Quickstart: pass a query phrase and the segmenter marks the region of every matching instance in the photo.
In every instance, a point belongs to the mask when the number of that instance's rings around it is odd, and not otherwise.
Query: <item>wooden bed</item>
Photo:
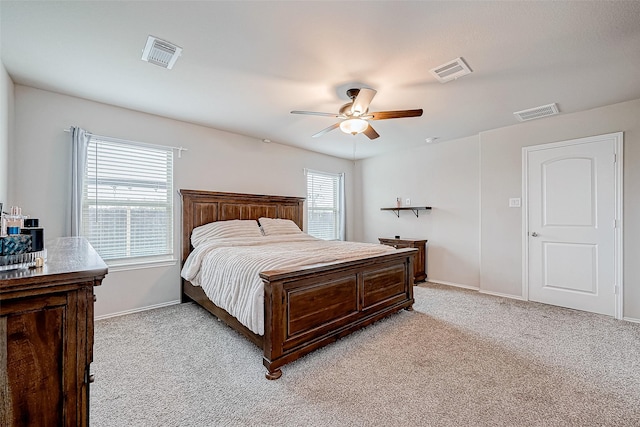
[[[267,370],[267,379],[280,378],[282,366],[386,316],[403,309],[411,310],[413,303],[413,263],[417,249],[401,249],[390,253],[348,261],[320,264],[302,268],[265,271],[260,274],[264,284],[264,336],[255,334],[224,310],[212,303],[206,296],[202,288],[182,279],[182,300],[195,302],[219,318],[263,349],[263,363]],[[238,219],[256,219],[263,217],[291,219],[303,230],[304,198],[213,192],[182,189],[182,265],[191,251],[190,236],[195,227],[214,221]]]

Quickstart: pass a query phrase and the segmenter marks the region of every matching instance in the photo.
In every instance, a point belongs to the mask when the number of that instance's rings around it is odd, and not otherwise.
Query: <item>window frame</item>
[[[307,193],[307,233],[312,236],[326,240],[345,240],[345,220],[344,173],[334,173],[309,169],[305,169]],[[330,180],[335,190],[332,190],[332,194],[334,203],[329,207],[319,207],[315,205],[315,197],[311,193],[313,182],[314,176],[319,179]],[[313,216],[319,212],[332,212],[335,223],[333,237],[319,236],[314,235],[314,230],[311,224]]]
[[[99,206],[119,206],[127,209],[127,227],[125,237],[130,252],[132,243],[131,218],[130,213],[136,209],[160,208],[164,214],[159,216],[166,226],[164,233],[159,233],[158,237],[164,242],[156,253],[143,254],[144,248],[141,252],[122,256],[101,255],[107,264],[115,271],[175,264],[175,229],[174,225],[175,215],[174,190],[174,158],[173,147],[135,142],[100,136],[91,135],[87,143],[87,154],[83,174],[82,199],[79,205],[81,222],[80,234],[95,246],[99,245],[94,236],[88,235],[88,221],[93,220],[87,214],[92,205],[97,207],[95,218],[99,218]],[[118,185],[135,193],[129,196],[133,199],[141,188],[151,188],[151,182],[132,175],[127,177],[125,171],[114,175],[110,178],[100,177],[100,173],[94,171],[92,176],[89,168],[100,164],[99,144],[105,144],[102,148],[103,154],[110,151],[103,148],[111,145],[113,151],[125,150],[137,155],[132,159],[142,166],[154,156],[165,161],[164,166],[158,166],[152,173],[157,180],[155,188],[163,188],[164,198],[151,201],[133,200],[124,197],[108,200],[99,196],[101,184],[103,191],[109,179],[115,190]],[[95,199],[89,197],[89,188],[92,187]],[[111,160],[105,163],[113,165],[119,162]],[[164,170],[166,174],[158,174]],[[164,180],[156,178],[164,176]],[[147,228],[155,225],[146,225]],[[128,157],[127,162],[132,160]],[[100,255],[100,250],[96,248]]]

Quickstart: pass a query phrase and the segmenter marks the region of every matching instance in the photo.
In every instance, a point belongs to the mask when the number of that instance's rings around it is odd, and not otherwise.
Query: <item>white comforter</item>
[[[263,283],[259,276],[261,271],[283,268],[296,267],[356,258],[385,253],[396,249],[385,245],[337,241],[328,241],[317,239],[306,234],[296,234],[281,236],[266,236],[254,238],[232,238],[216,239],[200,245],[191,252],[184,265],[181,273],[182,277],[197,286],[201,286],[211,301],[231,314],[253,332],[260,335],[264,335],[264,296]]]

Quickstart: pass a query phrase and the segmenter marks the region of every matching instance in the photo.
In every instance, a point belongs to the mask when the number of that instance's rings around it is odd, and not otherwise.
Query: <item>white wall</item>
[[[428,239],[428,275],[431,280],[477,288],[485,292],[522,297],[521,210],[507,207],[509,197],[521,197],[521,147],[614,132],[623,131],[625,140],[624,183],[624,317],[640,319],[640,221],[640,99],[579,113],[562,115],[484,132],[478,136],[434,144],[357,162],[355,167],[352,162],[272,143],[264,144],[254,139],[199,126],[18,85],[14,86],[4,69],[0,67],[0,122],[7,125],[0,134],[0,198],[7,180],[1,157],[8,147],[9,169],[7,204],[21,204],[24,212],[41,218],[48,239],[69,234],[69,205],[70,157],[69,134],[62,132],[71,125],[81,126],[97,134],[189,148],[182,159],[176,159],[175,172],[176,189],[181,188],[301,196],[306,195],[303,167],[334,172],[346,172],[348,222],[348,239],[375,242],[378,237],[399,235],[403,237]],[[96,315],[125,311],[179,299],[179,266],[167,267],[109,273],[102,287],[97,289]],[[417,218],[410,212],[402,212],[399,218],[379,208],[393,205],[397,196],[412,199],[412,205],[430,204],[434,209]],[[176,228],[176,253],[179,249],[179,224]],[[176,194],[176,211],[179,212],[179,199]]]
[[[624,131],[624,284],[624,317],[634,320],[640,320],[640,223],[640,99],[578,113],[561,115],[483,132],[478,136],[439,143],[360,161],[355,169],[358,174],[357,190],[361,193],[361,201],[355,205],[361,222],[356,224],[356,239],[373,242],[379,237],[396,235],[428,239],[427,271],[429,280],[477,288],[483,292],[521,298],[527,297],[522,292],[522,210],[508,207],[508,198],[522,197],[522,147],[621,131]],[[401,212],[399,219],[389,212],[381,212],[379,208],[393,206],[397,196],[412,199],[412,205],[430,204],[434,210],[417,218],[410,212]]]
[[[624,135],[624,211],[623,216],[624,238],[624,317],[640,319],[640,241],[640,154],[640,99],[577,113],[556,116],[480,133],[481,181],[481,271],[480,288],[484,291],[518,296],[522,296],[522,251],[521,210],[508,208],[508,198],[521,197],[522,181],[521,155],[522,147],[623,131]]]
[[[7,202],[8,200],[8,164],[9,142],[12,138],[13,130],[14,94],[14,86],[2,63],[0,63],[0,202],[5,203],[3,210],[8,210]]]
[[[427,145],[418,148],[364,160],[359,162],[361,194],[361,227],[358,231],[358,240],[378,243],[378,237],[393,237],[397,235],[406,238],[420,238],[429,240],[427,250],[427,274],[429,280],[475,288],[479,287],[479,149],[477,136]],[[413,206],[432,206],[432,211],[420,211],[418,218],[410,211],[402,211],[397,218],[393,212],[379,210],[383,208],[395,206],[396,197],[410,198]]]
[[[82,127],[96,134],[171,146],[183,146],[188,149],[179,160],[176,155],[174,176],[176,189],[180,188],[278,195],[306,196],[306,183],[303,171],[304,167],[331,172],[346,172],[347,205],[353,205],[353,162],[273,143],[265,144],[258,140],[213,129],[24,86],[15,85],[15,137],[9,144],[10,156],[9,199],[11,204],[22,206],[23,213],[40,218],[45,230],[45,240],[70,234],[70,135],[62,131],[72,125]],[[97,291],[96,312],[98,316],[168,303],[180,299],[179,263],[173,266],[124,271],[111,271]],[[180,199],[176,191],[175,252],[178,258],[180,249]],[[347,237],[351,240],[354,220],[353,214],[349,212],[347,220]]]

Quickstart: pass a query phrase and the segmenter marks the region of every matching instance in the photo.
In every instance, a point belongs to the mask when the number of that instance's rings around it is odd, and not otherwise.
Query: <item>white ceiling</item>
[[[517,123],[513,112],[555,102],[564,114],[640,98],[640,1],[514,2],[356,1],[352,2],[200,1],[83,1],[14,2],[0,1],[2,62],[15,83],[22,84],[154,114],[346,158],[362,158],[423,144],[428,136],[442,142]],[[360,83],[378,90],[370,111],[423,108],[423,117],[373,122],[381,137],[371,142],[363,135],[351,136],[335,130],[317,139],[310,136],[335,122],[329,117],[290,115],[291,110],[336,112],[347,100],[345,90]],[[185,50],[172,71],[139,60],[148,35],[153,35],[181,46]],[[444,84],[437,82],[428,70],[462,56],[474,73]]]

